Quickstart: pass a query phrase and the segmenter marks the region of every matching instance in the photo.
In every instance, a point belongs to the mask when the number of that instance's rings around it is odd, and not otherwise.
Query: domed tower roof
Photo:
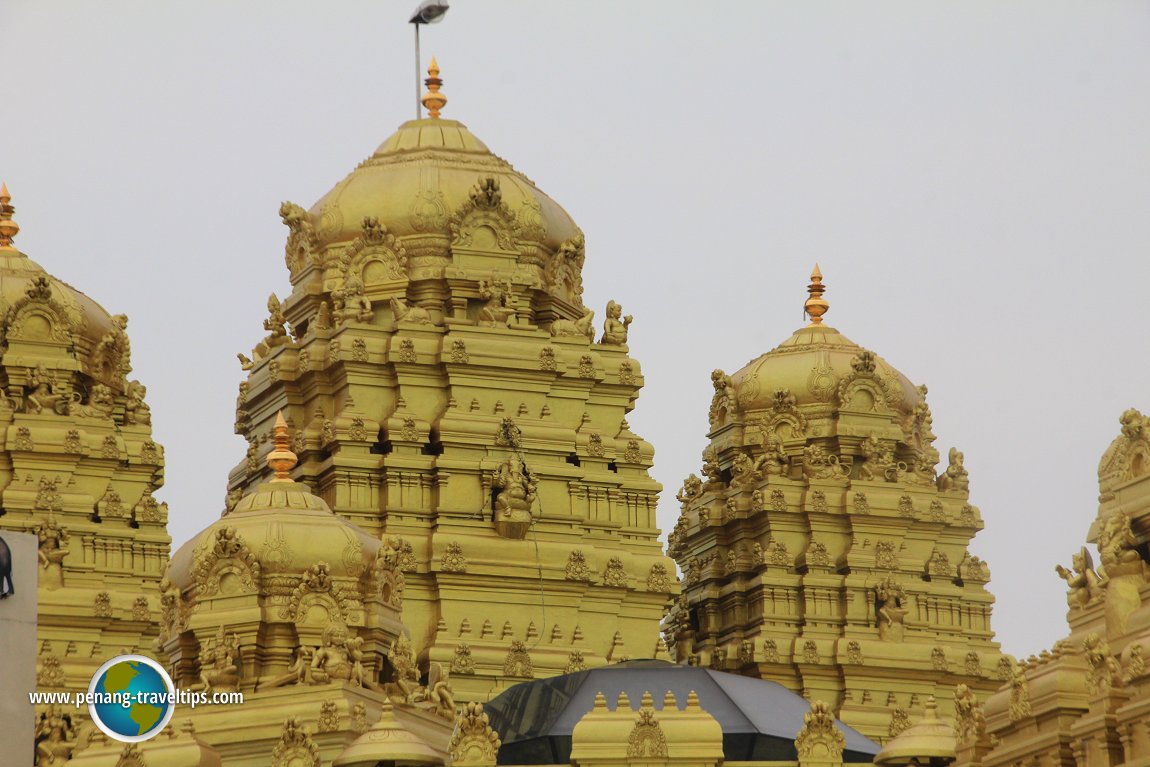
[[[361,234],[364,217],[376,217],[389,233],[401,238],[419,235],[447,238],[452,236],[450,214],[470,199],[479,176],[495,178],[504,203],[517,216],[521,236],[535,240],[552,252],[580,231],[563,208],[505,160],[497,156],[461,122],[438,117],[407,121],[307,212],[316,225],[322,244],[353,240]]]
[[[0,313],[9,325],[5,335],[31,340],[67,340],[75,343],[76,359],[84,372],[115,388],[122,388],[124,376],[132,369],[125,353],[122,360],[112,358],[99,344],[115,327],[122,331],[128,319],[120,314],[114,318],[94,300],[65,282],[47,273],[45,269],[16,247],[13,242],[20,228],[13,218],[14,210],[6,184],[0,187]],[[27,306],[34,302],[41,304],[39,308]]]
[[[841,399],[839,388],[865,374],[881,389],[880,402],[867,402],[865,406],[874,411],[889,409],[904,416],[910,416],[921,399],[921,392],[901,373],[883,359],[853,342],[834,328],[823,324],[823,315],[830,306],[821,296],[824,289],[821,273],[816,264],[810,288],[812,296],[805,307],[812,318],[808,326],[799,329],[776,347],[754,359],[730,377],[735,390],[738,408],[746,414],[763,413],[776,408],[778,391],[788,392],[797,407],[809,405],[827,406]],[[873,394],[851,391],[865,401]],[[845,406],[859,406],[865,403],[846,401]]]
[[[992,674],[1001,651],[990,639],[989,567],[969,551],[970,539],[983,525],[969,499],[969,480],[962,453],[952,447],[941,474],[925,386],[917,387],[885,360],[823,323],[828,309],[821,272],[815,266],[805,307],[811,323],[731,376],[714,370],[708,443],[703,455],[703,479],[691,474],[678,495],[683,509],[667,545],[684,572],[684,592],[665,620],[678,658],[776,680],[795,689],[819,686],[827,674],[843,681],[829,696],[841,701],[838,717],[872,737],[884,734],[891,724],[891,703],[903,714],[949,673],[983,694],[998,685]],[[737,615],[725,608],[732,594],[747,594],[747,610]],[[935,618],[924,605],[945,605],[962,619]],[[921,682],[913,692],[902,681],[909,676]],[[862,699],[852,698],[851,688],[869,690]]]

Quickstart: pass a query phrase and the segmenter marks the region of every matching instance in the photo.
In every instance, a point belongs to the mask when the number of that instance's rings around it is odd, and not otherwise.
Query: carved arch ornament
[[[478,244],[476,237],[480,230],[485,228],[493,232],[498,249],[509,252],[516,252],[516,241],[521,232],[517,216],[503,200],[499,180],[492,176],[481,176],[469,194],[469,199],[462,204],[452,216],[449,223],[452,237],[451,243],[453,247],[474,247]]]
[[[215,540],[196,556],[193,572],[193,577],[199,597],[210,597],[220,592],[222,583],[229,575],[234,577],[241,591],[248,593],[257,591],[260,580],[260,565],[256,557],[233,527],[225,527],[215,530]]]
[[[24,296],[19,299],[8,309],[3,323],[4,343],[14,340],[55,341],[65,345],[73,342],[73,332],[83,329],[70,315],[67,308],[54,298],[52,287],[45,276],[36,277],[29,285]]]
[[[361,233],[341,256],[344,277],[351,275],[357,276],[366,287],[379,282],[405,280],[407,276],[406,268],[408,261],[406,250],[378,219],[371,217],[364,219]]]

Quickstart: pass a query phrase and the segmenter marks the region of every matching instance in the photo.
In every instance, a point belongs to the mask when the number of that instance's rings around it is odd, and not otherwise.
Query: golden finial
[[[439,92],[443,82],[439,75],[440,71],[436,59],[432,57],[428,70],[429,77],[424,80],[428,90],[421,99],[422,104],[428,111],[429,117],[434,119],[440,117],[439,112],[447,102],[447,97]]]
[[[277,415],[273,430],[274,449],[269,453],[266,459],[267,465],[276,473],[271,482],[292,482],[290,472],[298,464],[298,456],[290,450],[290,441],[287,424],[281,410]]]
[[[10,203],[11,196],[5,184],[0,184],[0,249],[7,249],[12,248],[12,241],[20,229],[19,225],[12,219],[15,209]]]
[[[822,275],[817,262],[811,274],[811,282],[808,288],[809,296],[804,305],[804,311],[811,319],[810,326],[819,326],[822,322],[822,316],[828,311],[829,303],[821,297],[827,288],[822,283]]]

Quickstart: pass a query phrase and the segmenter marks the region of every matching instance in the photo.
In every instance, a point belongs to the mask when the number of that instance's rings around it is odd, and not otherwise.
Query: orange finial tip
[[[290,472],[298,464],[298,456],[290,450],[290,442],[289,429],[283,414],[280,410],[277,415],[273,429],[273,439],[275,447],[268,455],[266,461],[275,474],[271,482],[292,482]]]
[[[821,297],[827,288],[822,283],[822,274],[817,262],[810,276],[811,282],[808,286],[809,296],[804,305],[804,313],[810,317],[810,326],[819,326],[822,322],[822,316],[828,311],[829,303]]]
[[[442,80],[439,76],[440,71],[437,61],[433,55],[428,70],[429,77],[424,80],[428,89],[420,101],[428,111],[428,116],[433,119],[438,118],[440,111],[447,103],[447,97],[440,92]]]
[[[11,196],[5,183],[0,185],[0,248],[7,249],[12,249],[13,238],[19,233],[20,227],[13,219],[15,208],[10,204]]]

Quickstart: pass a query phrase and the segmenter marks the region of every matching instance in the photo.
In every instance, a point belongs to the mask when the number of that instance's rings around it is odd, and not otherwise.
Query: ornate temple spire
[[[432,57],[428,70],[429,77],[424,80],[428,90],[422,97],[422,104],[428,110],[430,118],[435,119],[439,118],[441,109],[447,104],[447,97],[439,91],[443,82],[439,75],[440,71],[436,59]]]
[[[290,438],[287,424],[281,410],[277,415],[273,430],[273,439],[275,447],[268,455],[266,461],[268,466],[276,473],[271,482],[292,482],[290,472],[298,464],[298,456],[290,450]]]
[[[822,317],[828,310],[829,304],[822,296],[826,289],[822,282],[822,275],[817,262],[811,274],[811,282],[808,287],[809,296],[804,305],[804,311],[811,319],[810,326],[819,326],[822,322]]]
[[[0,249],[12,249],[12,241],[20,229],[19,225],[12,219],[15,209],[10,203],[11,197],[6,184],[0,184]]]

